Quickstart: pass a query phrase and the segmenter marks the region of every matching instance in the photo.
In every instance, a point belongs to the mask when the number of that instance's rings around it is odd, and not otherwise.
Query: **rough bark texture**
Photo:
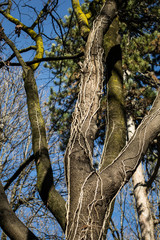
[[[97,131],[97,114],[100,104],[103,86],[103,37],[113,20],[117,14],[117,1],[119,4],[123,1],[108,0],[104,5],[99,15],[93,23],[93,27],[89,34],[86,46],[85,59],[81,68],[81,76],[80,91],[73,116],[73,120],[71,128],[71,134],[65,156],[65,167],[68,192],[67,220],[66,239],[71,240],[82,239],[91,240],[96,240],[105,239],[105,232],[106,222],[111,212],[111,207],[116,195],[133,174],[146,151],[149,144],[160,131],[160,92],[158,95],[150,112],[144,119],[137,129],[134,135],[125,147],[115,159],[109,160],[107,164],[103,164],[106,161],[102,158],[102,167],[99,171],[93,170],[92,157],[95,136]],[[32,131],[33,150],[36,161],[37,173],[37,187],[42,199],[60,224],[63,230],[65,229],[65,201],[55,189],[54,186],[52,172],[47,145],[44,120],[41,113],[36,83],[34,77],[34,70],[37,68],[38,64],[28,67],[13,43],[2,33],[2,37],[14,52],[24,71],[23,75],[27,97],[28,110]],[[17,219],[9,205],[1,185],[0,186],[0,192],[2,201],[0,201],[0,224],[6,233],[13,239],[36,239],[32,233]],[[37,35],[33,29],[27,27],[8,13],[3,15],[16,24],[22,24],[22,28],[36,43],[37,52],[34,59],[40,59],[43,55],[43,44],[41,36]],[[111,91],[109,96],[110,100],[115,100],[115,106],[118,102],[122,105],[122,99],[114,99],[116,90],[110,86]],[[115,73],[120,76],[119,67],[119,63],[115,67]],[[111,151],[107,149],[105,143],[105,157]],[[111,52],[111,58],[114,52]],[[114,123],[112,128],[114,131]]]
[[[107,1],[100,14],[93,23],[93,27],[88,37],[85,54],[85,60],[82,66],[81,71],[82,71],[81,76],[80,91],[73,118],[71,129],[71,134],[68,146],[67,147],[65,159],[66,176],[68,185],[68,193],[69,197],[68,204],[68,213],[67,220],[68,224],[66,233],[67,239],[77,239],[85,237],[84,239],[91,239],[92,234],[94,239],[98,239],[100,228],[102,224],[103,214],[101,215],[101,219],[97,224],[97,219],[93,219],[92,226],[96,226],[91,232],[90,223],[92,217],[88,211],[89,204],[93,201],[95,192],[94,192],[96,184],[99,178],[93,169],[92,164],[92,159],[93,147],[96,131],[97,133],[97,112],[99,108],[103,85],[103,38],[104,34],[108,29],[110,24],[115,17],[117,12],[116,2],[112,1]],[[93,178],[95,182],[94,188],[90,189]],[[81,196],[83,200],[86,193],[85,197],[86,201],[81,202]],[[83,209],[83,213],[79,213],[79,209]],[[84,185],[89,183],[89,189]],[[83,186],[85,192],[83,194]]]
[[[150,239],[154,240],[154,226],[150,205],[147,194],[147,190],[145,184],[144,186],[145,182],[142,166],[142,163],[140,163],[132,177],[132,180],[134,188],[134,194],[136,202],[136,206],[138,215],[139,225],[140,223],[141,235],[143,240],[150,240]],[[132,137],[135,131],[135,125],[133,120],[131,116],[130,116],[127,122],[128,128],[128,135],[129,139]]]
[[[117,9],[115,1],[107,1],[100,14],[94,22],[93,27],[88,37],[88,40],[86,45],[85,60],[81,69],[82,73],[81,74],[80,93],[75,108],[71,130],[71,134],[65,157],[65,164],[66,176],[68,187],[68,193],[69,197],[68,201],[66,238],[74,240],[79,239],[105,239],[104,235],[105,231],[106,221],[110,214],[112,204],[117,194],[124,185],[130,178],[135,171],[141,159],[145,153],[149,144],[154,138],[160,130],[159,119],[160,121],[160,96],[157,97],[152,109],[142,122],[131,139],[126,146],[120,153],[117,158],[108,165],[101,171],[95,171],[92,167],[92,160],[93,144],[97,128],[97,113],[99,106],[100,96],[102,92],[103,74],[103,65],[102,61],[103,57],[102,42],[104,33],[113,19],[115,18]]]

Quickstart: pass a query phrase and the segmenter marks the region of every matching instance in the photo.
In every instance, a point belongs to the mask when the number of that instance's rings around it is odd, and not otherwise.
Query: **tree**
[[[11,207],[16,214],[23,222],[23,223],[38,235],[40,231],[42,236],[45,238],[49,235],[53,237],[58,233],[62,235],[58,227],[50,229],[50,224],[51,214],[47,212],[36,192],[36,183],[35,181],[36,171],[34,163],[34,155],[32,154],[31,143],[31,134],[26,104],[26,98],[22,76],[22,72],[17,69],[12,69],[8,72],[5,68],[3,68],[0,75],[1,89],[0,100],[1,98],[1,132],[2,136],[1,143],[1,178],[4,184],[4,189],[7,195]],[[51,130],[49,126],[48,116],[49,114],[47,106],[42,101],[43,85],[39,92],[41,105],[43,109],[43,115],[46,123],[46,127],[48,135],[48,139],[50,156],[52,156],[52,164],[56,169],[56,185],[60,190],[63,195],[63,182],[59,184],[63,172],[60,168],[58,158],[60,158],[56,145],[57,138]],[[4,233],[2,233],[1,239],[5,240]],[[45,94],[43,94],[43,97],[45,101]],[[51,221],[54,222],[53,216]]]
[[[132,7],[132,22],[127,23],[128,19],[124,19],[127,24],[127,30],[126,25],[121,25],[120,32],[124,35],[122,49],[127,54],[123,54],[125,58],[123,63],[125,71],[127,64],[127,74],[133,78],[134,72],[139,76],[143,71],[143,77],[139,78],[146,83],[144,76],[144,71],[149,72],[149,64],[152,63],[148,59],[147,53],[151,53],[153,49],[152,41],[157,33],[153,31],[149,34],[138,34],[143,31],[143,27],[136,30],[134,25],[133,30],[131,25],[141,21],[137,17],[137,7],[134,14],[134,3],[132,2],[126,7],[129,11]],[[122,104],[123,102],[123,93],[118,89],[122,89],[121,78],[115,73],[121,68],[115,65],[112,72],[112,76],[108,84],[108,110],[109,126],[107,129],[106,139],[107,145],[107,149],[105,153],[103,152],[107,160],[107,162],[115,159],[124,143],[125,139],[123,132],[120,132],[125,124]],[[68,109],[68,104],[69,106],[75,101],[73,101],[75,94],[75,80],[78,69],[73,66],[70,71],[70,66],[76,65],[72,60],[68,63],[66,62],[63,67],[60,63],[59,67],[64,69],[64,77],[62,78],[63,72],[59,77],[61,82],[55,84],[61,84],[62,88],[64,88],[64,92],[58,93],[56,96],[56,92],[51,93],[51,98],[50,103],[53,116],[53,122],[54,124],[58,112],[61,117],[61,122],[57,124],[62,126],[60,134],[64,139],[64,146],[66,141],[69,127],[68,128],[68,123],[70,120],[70,115]],[[145,104],[146,98],[141,98],[143,90],[144,97],[147,93],[147,102],[154,98],[154,93],[150,87],[145,89],[139,86],[134,93],[135,85],[131,91],[131,83],[128,90],[128,80],[124,83],[128,91],[127,109],[129,114],[131,111],[131,104],[135,115],[142,110],[143,112],[147,105],[143,108],[139,105],[135,108],[138,102],[134,102],[134,107],[130,100],[134,100],[135,94],[143,105]],[[107,57],[110,48],[113,56],[109,55],[109,64],[108,69],[112,69],[112,65],[115,59],[121,59],[118,54],[118,50],[117,46],[119,43],[117,32],[118,27],[115,20],[107,32],[104,43]],[[64,27],[68,27],[65,46],[66,51],[74,50],[74,45],[76,48],[80,45],[80,41],[76,26],[73,29],[75,19],[71,22],[71,18],[73,18],[72,12],[70,10],[70,16],[64,24]],[[46,52],[49,57],[56,52],[62,52],[60,48],[62,43],[61,39],[57,38],[57,46],[53,45],[51,53]],[[65,101],[56,109],[55,104],[52,109],[52,104],[55,100],[57,96],[60,100],[62,97],[63,93]],[[127,53],[131,51],[130,49],[135,48],[135,42],[138,48],[129,59]],[[130,12],[121,13],[121,19],[130,15]],[[68,67],[68,82],[66,79],[66,64]],[[53,63],[48,66],[57,68],[57,63]],[[63,122],[66,118],[66,111],[69,121],[65,123]],[[60,128],[53,124],[53,126],[55,130]],[[130,34],[132,34],[132,41],[130,44]],[[69,40],[74,38],[74,44]],[[142,230],[142,232],[148,232],[148,227],[146,230]],[[145,42],[144,47],[139,43]],[[83,6],[83,11],[86,12],[85,6]],[[128,47],[128,52],[126,52],[126,44]],[[141,7],[142,7],[146,3],[142,3]],[[68,95],[72,95],[69,100]],[[142,13],[145,9],[141,9]],[[114,52],[114,44],[116,50]],[[72,75],[75,78],[72,80]],[[137,117],[136,122],[139,121]],[[89,27],[85,30],[88,31]],[[69,85],[69,91],[67,89]],[[114,151],[112,150],[114,145]],[[62,84],[63,80],[64,87]],[[126,34],[127,31],[130,32]],[[72,29],[70,30],[71,25]],[[100,115],[101,119],[102,115]],[[141,192],[139,197],[141,196]]]
[[[12,40],[5,34],[5,30],[1,27],[1,39],[12,49],[13,53],[10,57],[1,62],[1,66],[6,65],[15,55],[18,61],[17,64],[10,63],[10,66],[14,65],[21,65],[23,72],[24,85],[27,99],[28,114],[31,126],[32,140],[32,146],[37,172],[37,188],[43,202],[59,223],[64,232],[66,230],[66,239],[104,239],[106,234],[106,229],[112,210],[113,203],[118,193],[129,180],[135,171],[143,156],[146,152],[151,141],[156,137],[160,130],[159,122],[159,93],[154,103],[152,108],[138,127],[134,135],[122,151],[119,153],[124,144],[126,132],[124,114],[124,101],[122,89],[122,72],[120,42],[118,35],[118,14],[129,6],[135,6],[135,2],[124,3],[112,0],[106,1],[95,19],[91,28],[88,23],[87,15],[82,12],[78,1],[73,0],[72,5],[76,15],[82,37],[86,42],[84,55],[80,69],[80,83],[78,97],[74,110],[68,143],[66,149],[64,160],[64,164],[68,194],[67,213],[65,206],[65,200],[56,189],[53,177],[47,142],[45,125],[40,106],[38,92],[34,74],[40,62],[44,60],[43,55],[42,22],[50,15],[56,21],[52,13],[54,12],[57,5],[56,1],[48,1],[33,23],[29,27],[11,15],[12,5],[11,1],[2,3],[0,13],[7,19],[16,25],[16,34],[20,37],[22,31],[32,38],[36,45],[28,47],[24,49],[18,50]],[[108,79],[108,125],[107,132],[105,136],[103,152],[99,169],[97,171],[93,165],[93,157],[94,141],[96,137],[98,128],[97,124],[101,98],[105,93],[106,86],[103,82],[104,78],[104,65],[107,70]],[[0,206],[1,219],[0,223],[2,228],[10,238],[17,239],[38,239],[15,215],[8,203],[2,187],[1,188],[1,195],[3,200]],[[20,54],[33,48],[37,53],[32,61],[25,61]],[[143,1],[142,8],[144,11],[136,17],[134,23],[139,24],[140,16],[151,18],[150,13],[146,15],[144,14],[147,9]],[[58,60],[81,57],[84,54],[79,54],[75,56],[50,57],[46,60]],[[105,58],[104,57],[103,44],[104,34],[110,31],[110,34],[106,35]],[[90,12],[89,16],[93,15],[94,6],[90,5]],[[100,4],[98,0],[91,3]],[[156,23],[159,19],[155,13]],[[146,29],[146,25],[142,23],[142,27]]]
[[[140,226],[142,234],[142,239],[154,239],[154,224],[149,201],[147,197],[147,193],[145,185],[145,179],[143,174],[143,170],[142,163],[140,163],[132,177],[133,185],[135,190],[134,191],[136,202],[136,206],[138,214]],[[135,125],[132,117],[130,116],[127,123],[128,127],[128,131],[129,139],[131,138],[135,131]]]

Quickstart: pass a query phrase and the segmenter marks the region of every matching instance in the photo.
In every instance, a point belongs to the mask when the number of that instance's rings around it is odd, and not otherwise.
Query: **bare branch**
[[[10,12],[12,5],[12,1],[10,0],[8,0],[8,6],[6,12],[9,13],[10,13]]]
[[[48,14],[47,11],[47,10],[49,3],[53,0],[48,0],[44,7],[43,8],[38,15],[37,18],[33,24],[32,23],[31,29],[34,29],[37,24],[38,24],[40,19],[41,19],[44,14]]]
[[[40,59],[29,61],[24,62],[29,66],[33,65],[32,64],[44,62],[55,61],[65,60],[72,59],[76,59],[81,57],[84,56],[84,53],[82,52],[75,55],[61,56],[59,56],[45,57]],[[17,63],[15,62],[16,63],[10,62],[8,64],[8,58],[6,61],[2,62],[0,62],[0,68],[1,68],[6,65],[9,66],[21,66],[21,65],[18,61]]]
[[[31,155],[27,160],[23,162],[17,170],[12,176],[12,177],[5,181],[6,182],[7,182],[4,187],[4,190],[8,189],[8,188],[11,184],[19,175],[27,165],[28,165],[35,159],[34,155]]]
[[[27,70],[27,66],[20,54],[14,43],[8,38],[4,32],[3,30],[1,33],[1,35],[2,37],[10,47],[12,49],[18,60],[23,69],[23,70],[26,74]],[[0,27],[2,28],[2,26],[0,23]]]
[[[23,49],[17,50],[20,52],[18,53],[23,53],[28,51],[31,50],[36,50],[36,46],[30,46],[28,47]],[[15,53],[15,51],[5,62],[4,60],[5,63],[9,62],[16,56]],[[0,61],[0,65],[1,67],[1,63]]]
[[[2,2],[4,3],[0,3],[0,7],[7,5],[8,5],[8,2]]]

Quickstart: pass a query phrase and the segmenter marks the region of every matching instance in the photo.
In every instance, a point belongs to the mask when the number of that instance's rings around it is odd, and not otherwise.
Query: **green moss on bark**
[[[102,159],[102,163],[101,168],[102,169],[109,165],[116,158],[120,151],[125,145],[126,133],[125,112],[124,107],[123,84],[123,75],[121,58],[120,39],[118,31],[119,31],[118,18],[116,18],[112,23],[109,29],[104,38],[104,47],[105,51],[106,59],[107,76],[106,77],[108,81],[107,88],[108,93],[107,106],[107,121],[106,134]]]

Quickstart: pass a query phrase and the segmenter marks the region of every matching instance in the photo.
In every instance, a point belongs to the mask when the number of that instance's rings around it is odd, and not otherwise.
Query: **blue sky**
[[[25,33],[22,32],[22,34],[19,39],[17,36],[14,36],[14,29],[15,25],[10,23],[9,21],[3,20],[2,23],[6,34],[10,34],[13,35],[13,40],[15,40],[18,48],[23,48],[25,44],[30,44],[32,40],[28,37],[27,37]],[[39,87],[43,84],[47,83],[47,82],[52,76],[51,72],[43,67],[43,63],[42,62],[36,73],[37,77],[37,83]],[[67,9],[72,6],[71,5],[71,1],[63,0],[59,0],[59,3],[58,12],[61,18],[67,14]],[[29,23],[33,21],[34,17],[34,15],[33,14],[33,18],[28,15],[29,14],[31,10],[28,9],[28,11],[27,15],[21,16],[22,18],[22,22],[23,22],[28,25],[29,25]],[[33,4],[31,5],[39,8],[39,11],[43,6],[43,1],[31,0],[33,1],[25,1],[29,4]],[[14,16],[18,18],[20,17],[19,10],[23,13],[25,9],[21,8],[20,9],[16,8],[14,12]],[[120,223],[120,214],[117,214],[117,210],[113,216],[116,220],[118,226]],[[47,19],[44,25],[46,33],[49,33],[50,29],[51,29],[49,25]],[[45,49],[51,50],[51,42],[50,40],[47,44],[47,41],[45,41]],[[32,59],[34,55],[27,53],[25,56],[26,59]],[[45,88],[45,90],[49,92],[49,91],[51,84],[48,84]],[[20,0],[14,0],[18,5],[19,1]],[[0,16],[0,22],[2,19],[1,14]],[[114,207],[116,208],[117,207],[118,209],[118,204]],[[81,4],[84,1],[80,1]],[[37,7],[37,3],[38,1],[38,5]],[[10,50],[9,55],[11,52]],[[126,221],[125,224],[127,225]]]
[[[33,22],[34,21],[36,16],[34,10],[31,8],[24,6],[24,4],[29,5],[36,8],[37,13],[38,12],[43,8],[44,4],[43,2],[47,2],[42,0],[39,1],[34,0],[30,1],[30,0],[26,1],[14,0],[15,4],[13,4],[13,11],[10,13],[16,18],[20,20],[20,21],[28,26],[30,26]],[[20,49],[31,45],[35,45],[34,41],[28,37],[22,30],[20,37],[18,38],[15,34],[15,24],[14,24],[7,20],[1,15],[0,16],[0,22],[1,22],[5,32],[8,36],[11,36],[12,41],[15,43],[17,48]],[[41,63],[36,73],[37,77],[37,83],[39,86],[46,83],[46,82],[51,76],[50,72],[43,67],[43,63]],[[68,8],[72,6],[71,1],[61,0],[59,0],[57,11],[62,20],[64,16],[68,14]],[[43,25],[44,27],[44,31],[48,36],[53,30],[53,34],[52,37],[56,37],[56,36],[51,25],[49,25],[51,19],[47,18]],[[26,53],[21,54],[23,55],[24,60],[32,60],[34,55],[34,51],[30,51]],[[44,49],[50,51],[51,47],[52,41],[49,41],[44,38]],[[3,53],[1,57],[5,60],[11,53],[10,49],[7,47],[8,51],[5,51],[4,55]],[[16,61],[16,57],[12,61]],[[36,28],[34,30],[38,32]],[[48,89],[49,87],[51,85],[48,85]],[[80,1],[81,3],[84,1]],[[55,30],[59,31],[58,29]],[[38,1],[38,5],[37,4]]]

